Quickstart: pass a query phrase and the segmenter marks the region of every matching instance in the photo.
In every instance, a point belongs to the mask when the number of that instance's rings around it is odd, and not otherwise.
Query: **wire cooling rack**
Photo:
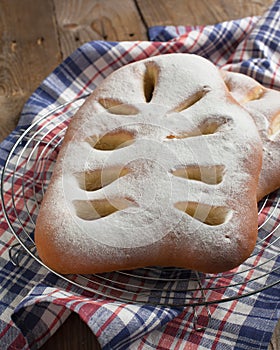
[[[83,97],[72,102],[60,106],[48,112],[36,120],[27,130],[22,130],[8,156],[2,172],[1,185],[1,196],[4,214],[10,229],[18,241],[10,249],[10,258],[14,264],[20,265],[22,255],[28,254],[40,264],[63,279],[87,291],[93,292],[98,295],[121,301],[170,306],[192,306],[194,310],[194,323],[196,327],[196,309],[204,305],[210,318],[208,305],[228,301],[255,294],[280,282],[280,191],[273,193],[259,203],[259,233],[256,248],[248,260],[237,269],[216,275],[198,273],[193,271],[176,268],[166,268],[152,267],[139,269],[131,271],[119,271],[111,273],[88,275],[59,275],[44,265],[38,257],[34,243],[34,229],[41,201],[47,188],[61,143],[70,118],[83,102]]]

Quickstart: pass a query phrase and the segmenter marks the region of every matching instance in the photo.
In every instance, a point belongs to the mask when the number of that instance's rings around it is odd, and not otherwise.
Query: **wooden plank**
[[[80,318],[77,314],[73,313],[70,316],[59,330],[39,349],[42,350],[100,350],[101,348],[94,334],[90,330],[88,326]]]
[[[31,0],[2,0],[0,3],[0,67],[0,105],[1,109],[0,124],[0,140],[2,140],[15,126],[23,105],[32,92],[39,84],[56,66],[59,62],[61,57],[59,47],[57,41],[57,36],[55,22],[52,13],[53,6],[51,0],[39,0],[35,1]]]
[[[275,1],[271,0],[265,0],[261,1],[255,0],[250,1],[242,0],[229,1],[227,0],[176,0],[176,4],[173,0],[136,0],[137,3],[142,15],[145,19],[145,21],[148,26],[162,25],[198,25],[213,24],[231,19],[235,19],[247,16],[260,15]]]
[[[64,58],[85,42],[96,40],[118,41],[147,40],[146,29],[140,17],[133,0],[108,0],[104,1],[100,0],[85,0],[81,2],[73,0],[66,1],[58,0],[54,0],[56,17],[63,56]]]

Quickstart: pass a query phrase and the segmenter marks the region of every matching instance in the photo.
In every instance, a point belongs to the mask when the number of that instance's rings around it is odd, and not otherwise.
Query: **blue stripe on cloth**
[[[280,1],[276,0],[263,17],[244,18],[237,21],[224,22],[216,25],[196,28],[195,31],[201,31],[201,37],[198,45],[192,46],[190,52],[204,56],[220,66],[224,68],[239,72],[250,76],[266,86],[266,87],[280,89],[279,76],[279,69],[280,63],[279,56],[280,18],[279,14],[280,10]],[[192,32],[189,26],[181,26],[177,27],[171,26],[160,26],[150,28],[149,33],[151,40],[169,40],[177,38],[181,35],[191,36]],[[278,82],[273,81],[278,74]],[[239,35],[236,31],[240,31]],[[235,33],[234,37],[231,33]]]

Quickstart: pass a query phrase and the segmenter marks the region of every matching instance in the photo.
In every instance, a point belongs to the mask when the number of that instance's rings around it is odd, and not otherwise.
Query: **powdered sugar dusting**
[[[243,105],[253,118],[257,126],[263,145],[263,163],[259,181],[258,192],[258,199],[262,198],[267,194],[280,187],[280,108],[280,92],[278,91],[265,88],[253,79],[240,73],[226,72],[222,72],[223,77],[232,95],[237,101]]]
[[[140,266],[144,264],[166,264],[171,263],[204,270],[208,263],[211,270],[222,270],[237,264],[249,254],[257,233],[257,211],[255,190],[261,162],[261,142],[255,125],[249,114],[230,98],[219,72],[210,62],[198,56],[185,54],[173,54],[160,56],[135,63],[120,69],[107,78],[85,103],[70,124],[52,181],[45,196],[40,216],[48,216],[57,250],[67,252],[68,259],[81,255],[88,265],[107,264],[107,268]],[[202,171],[193,170],[192,176],[175,176],[176,169],[198,169]],[[221,169],[219,181],[202,181],[203,176],[217,176],[214,169]],[[89,190],[78,179],[84,172],[86,181],[94,182]],[[146,251],[147,259],[142,256]]]

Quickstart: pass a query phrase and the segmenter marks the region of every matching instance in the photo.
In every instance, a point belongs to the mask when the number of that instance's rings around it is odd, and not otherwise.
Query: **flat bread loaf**
[[[257,203],[256,196],[262,159],[262,144],[257,128],[250,114],[232,98],[218,69],[206,59],[190,54],[168,54],[147,59],[127,65],[111,74],[91,95],[72,119],[65,136],[52,178],[42,203],[36,225],[35,240],[40,259],[51,268],[60,273],[94,273],[156,265],[161,266],[174,266],[214,273],[231,269],[242,263],[251,253],[254,248],[257,236]]]
[[[232,95],[252,116],[257,126],[263,145],[263,159],[262,168],[260,176],[257,194],[257,199],[260,200],[266,195],[280,187],[280,92],[275,90],[269,89],[264,87],[255,80],[243,74],[233,72],[221,71],[225,82]]]

